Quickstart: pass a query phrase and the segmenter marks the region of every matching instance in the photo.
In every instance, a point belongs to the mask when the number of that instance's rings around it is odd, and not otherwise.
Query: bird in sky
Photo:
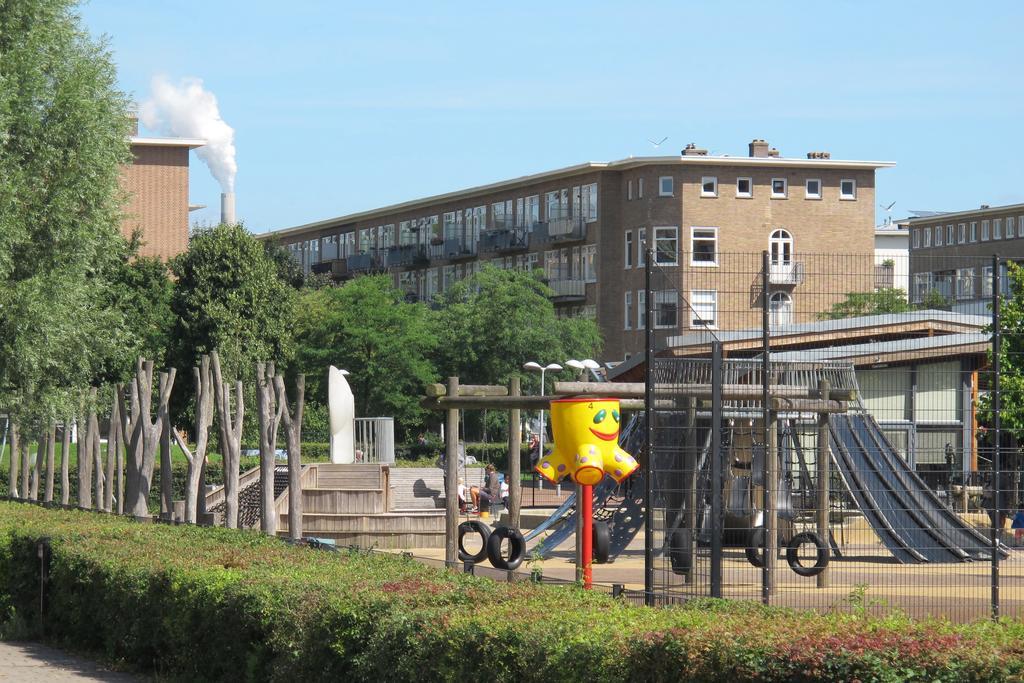
[[[894,200],[893,202],[886,206],[887,205],[879,204],[880,208],[881,206],[885,211],[889,211],[892,209],[896,202]]]
[[[652,138],[647,141],[651,143],[653,147],[657,148],[661,146],[668,138],[668,136],[664,136],[661,140],[655,142]]]

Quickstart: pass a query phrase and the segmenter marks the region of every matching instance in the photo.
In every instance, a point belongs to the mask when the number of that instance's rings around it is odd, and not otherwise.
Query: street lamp
[[[566,361],[565,365],[577,371],[582,375],[585,370],[596,370],[601,367],[598,362],[587,357],[586,359],[580,360],[571,359]]]
[[[558,371],[562,370],[562,366],[556,363],[551,363],[543,367],[539,363],[531,361],[524,364],[523,369],[535,372],[540,372],[541,377],[540,392],[542,398],[545,394],[545,387],[544,376],[546,371]],[[543,457],[544,453],[545,425],[545,411],[541,408],[540,415],[540,438],[539,443],[540,457]]]

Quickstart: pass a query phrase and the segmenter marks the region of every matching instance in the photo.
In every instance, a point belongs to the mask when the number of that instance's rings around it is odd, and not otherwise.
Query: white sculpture
[[[354,431],[354,396],[344,376],[346,372],[332,366],[329,369],[328,396],[331,438],[330,445],[330,454],[331,462],[337,464],[347,464],[355,462]]]

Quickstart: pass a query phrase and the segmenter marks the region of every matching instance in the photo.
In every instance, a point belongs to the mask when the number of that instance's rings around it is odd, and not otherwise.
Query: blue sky
[[[691,140],[715,153],[744,154],[750,138],[763,137],[788,157],[828,149],[834,158],[896,161],[898,167],[878,172],[878,202],[895,202],[894,217],[914,209],[951,210],[1024,201],[1024,86],[1024,3],[851,2],[472,2],[430,3],[227,0],[91,0],[81,11],[90,32],[109,35],[123,90],[145,100],[152,76],[199,77],[217,97],[223,118],[235,128],[238,154],[237,215],[255,232],[288,227],[377,206],[583,162],[678,151]],[[211,207],[191,215],[201,222],[216,221],[220,190],[203,164],[193,156],[191,199]],[[670,137],[658,152],[646,140]]]

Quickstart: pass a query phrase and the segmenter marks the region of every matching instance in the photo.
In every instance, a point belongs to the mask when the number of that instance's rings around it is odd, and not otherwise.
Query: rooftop
[[[947,219],[952,219],[974,215],[985,215],[1005,212],[1008,211],[1020,211],[1024,210],[1024,203],[1019,203],[1015,204],[998,206],[983,205],[977,208],[973,209],[942,213],[938,212],[914,212],[920,215],[908,219],[911,226],[919,225],[923,223],[932,223],[936,218]]]
[[[278,238],[382,215],[408,211],[448,201],[466,199],[518,186],[578,175],[588,172],[611,171],[623,171],[649,165],[669,165],[690,166],[725,165],[749,167],[778,167],[873,170],[895,166],[895,162],[885,161],[839,160],[828,158],[812,158],[756,157],[721,155],[680,155],[668,156],[629,157],[615,161],[605,162],[592,161],[549,171],[519,177],[377,208],[335,217],[261,234],[258,238]]]

